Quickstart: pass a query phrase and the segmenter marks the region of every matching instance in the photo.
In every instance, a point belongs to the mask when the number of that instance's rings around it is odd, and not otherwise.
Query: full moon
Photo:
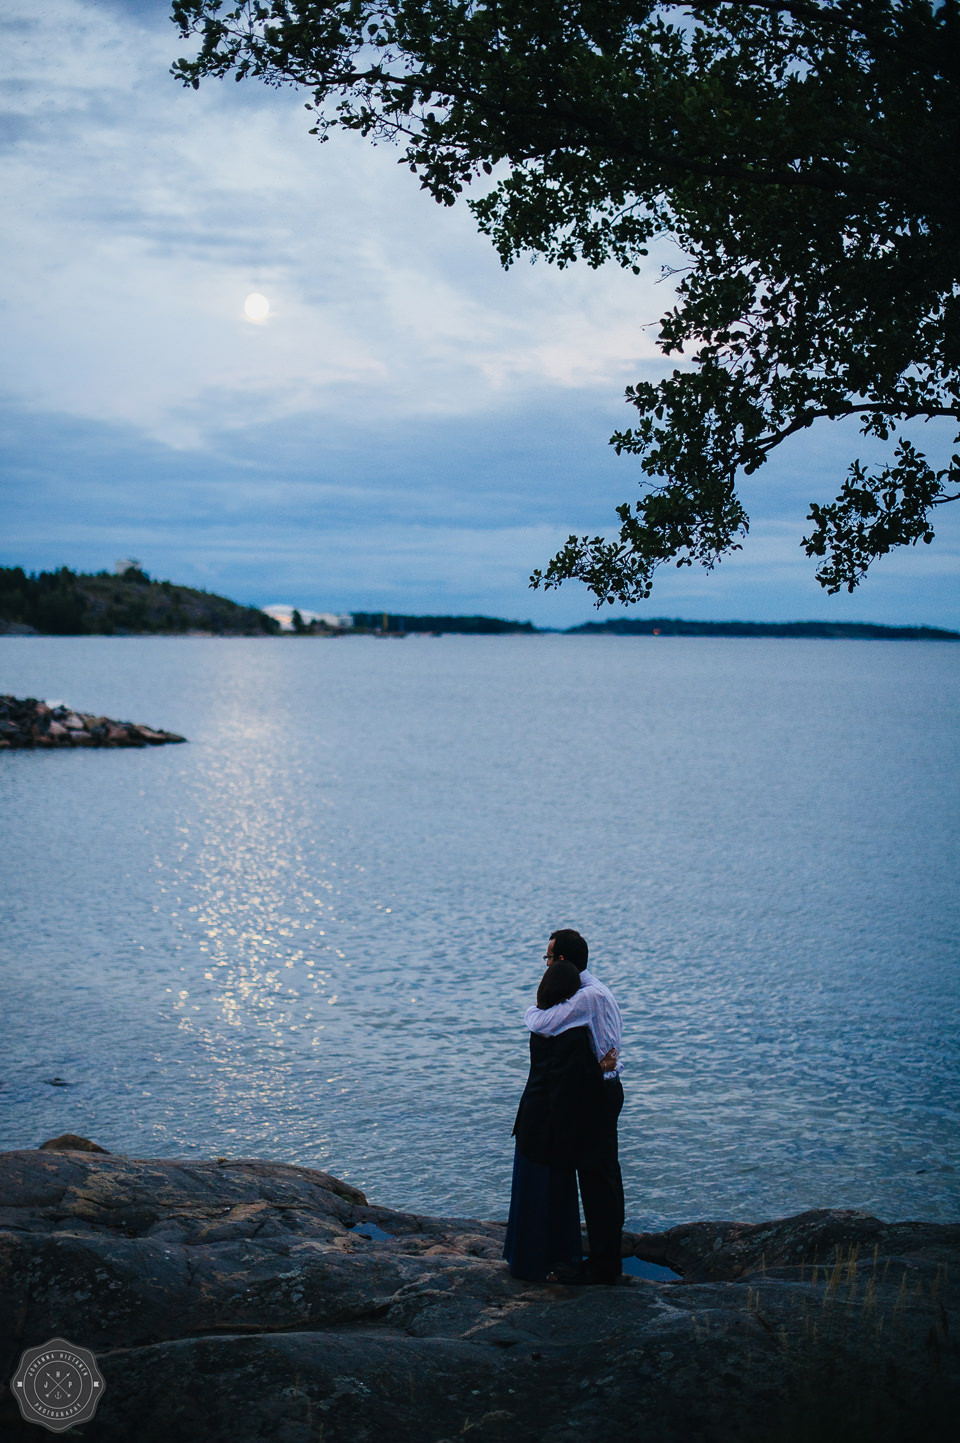
[[[268,299],[260,293],[252,293],[246,297],[244,304],[244,313],[248,320],[255,321],[265,320],[269,313],[270,307]]]

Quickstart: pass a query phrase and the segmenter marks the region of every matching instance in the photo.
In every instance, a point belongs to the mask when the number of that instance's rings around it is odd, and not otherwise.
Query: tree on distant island
[[[601,603],[645,599],[661,563],[712,565],[740,545],[750,525],[736,489],[737,474],[755,472],[783,441],[821,419],[857,418],[863,434],[891,443],[887,462],[873,471],[854,460],[835,500],[811,503],[803,545],[827,591],[854,590],[873,560],[897,546],[932,541],[934,508],[959,497],[960,455],[938,468],[899,430],[913,418],[960,418],[960,5],[954,0],[708,0],[691,3],[638,3],[634,0],[329,0],[173,0],[173,16],[183,35],[200,34],[200,51],[173,68],[186,84],[230,73],[309,88],[319,137],[338,127],[404,145],[403,160],[437,201],[450,206],[469,184],[492,177],[470,208],[507,266],[526,251],[558,264],[618,262],[636,273],[653,237],[670,236],[680,248],[676,305],[661,319],[659,337],[664,353],[691,357],[660,384],[641,382],[626,391],[638,417],[610,439],[618,451],[637,455],[646,478],[641,500],[618,506],[619,533],[611,539],[574,535],[531,584],[548,588],[578,577]]]
[[[56,635],[153,633],[176,634],[195,629],[225,635],[275,635],[280,626],[273,618],[255,608],[239,605],[224,597],[165,581],[154,581],[139,568],[129,567],[120,575],[104,571],[93,574],[76,573],[65,566],[50,572],[27,573],[20,567],[0,567],[0,631],[7,624]]]

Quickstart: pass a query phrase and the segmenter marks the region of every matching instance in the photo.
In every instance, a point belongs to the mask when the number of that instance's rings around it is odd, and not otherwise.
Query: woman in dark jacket
[[[530,1281],[544,1281],[557,1266],[578,1265],[582,1255],[576,1165],[589,1155],[594,1119],[602,1102],[603,1075],[586,1027],[576,1027],[552,1037],[530,1034],[530,1070],[513,1129],[516,1141],[511,1199],[504,1254],[513,1276]],[[537,992],[537,1007],[544,1009],[571,997],[580,987],[580,971],[567,961],[557,961],[547,968]]]

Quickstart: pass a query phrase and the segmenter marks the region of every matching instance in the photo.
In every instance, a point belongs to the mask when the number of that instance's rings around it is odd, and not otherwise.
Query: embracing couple
[[[624,1216],[624,1197],[618,1157],[617,1122],[624,1100],[620,1079],[622,1018],[611,992],[587,970],[588,946],[581,934],[569,928],[552,933],[545,956],[547,968],[538,988],[536,1005],[527,1010],[524,1021],[530,1032],[530,1070],[514,1126],[516,1144],[511,1200],[504,1254],[513,1276],[530,1281],[553,1281],[571,1284],[615,1284],[621,1274],[621,1241]],[[589,1242],[589,1256],[583,1260],[577,1190],[578,1181]]]

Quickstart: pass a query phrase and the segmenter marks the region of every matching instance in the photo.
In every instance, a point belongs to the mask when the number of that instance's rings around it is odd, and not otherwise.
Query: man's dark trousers
[[[618,1159],[617,1123],[624,1099],[622,1084],[619,1078],[603,1082],[603,1105],[597,1133],[591,1140],[589,1157],[576,1169],[589,1242],[591,1271],[604,1281],[618,1278],[622,1272],[621,1246],[624,1217],[624,1197],[621,1172]]]

